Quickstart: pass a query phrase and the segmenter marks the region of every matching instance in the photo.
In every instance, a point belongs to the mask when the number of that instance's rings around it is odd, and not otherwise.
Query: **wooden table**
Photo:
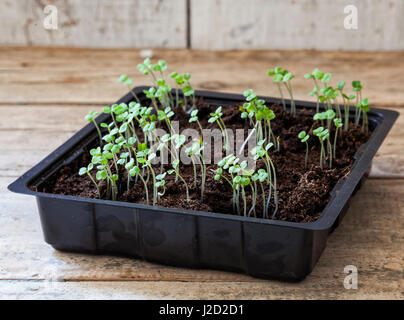
[[[34,198],[7,192],[6,186],[71,136],[86,123],[83,118],[89,109],[101,110],[103,105],[112,103],[126,92],[126,88],[116,81],[120,74],[127,73],[135,79],[135,85],[149,84],[149,80],[138,74],[135,66],[141,59],[138,50],[103,50],[0,47],[0,265],[0,298],[23,298],[27,299],[100,298],[158,299],[165,298],[198,299],[375,299],[404,299],[403,265],[404,249],[404,150],[403,146],[404,120],[400,117],[375,158],[370,177],[352,201],[352,205],[342,224],[329,238],[327,247],[313,272],[301,283],[287,283],[261,280],[238,274],[218,271],[174,268],[122,257],[96,256],[58,252],[44,242]],[[375,106],[404,111],[404,53],[372,53],[237,51],[211,52],[179,50],[154,50],[154,57],[167,60],[170,70],[191,71],[194,88],[239,93],[250,87],[260,94],[277,96],[276,89],[266,75],[267,68],[282,65],[297,74],[293,84],[297,99],[306,99],[312,84],[303,78],[303,74],[316,67],[334,74],[335,80],[362,80],[365,85],[364,93]],[[358,290],[343,289],[344,269],[345,265],[356,265],[359,271]]]

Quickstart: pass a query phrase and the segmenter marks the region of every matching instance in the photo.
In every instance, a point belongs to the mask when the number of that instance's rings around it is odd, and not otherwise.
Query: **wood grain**
[[[125,47],[139,47],[182,48],[186,47],[186,11],[185,6],[186,0],[172,0],[168,1],[152,0],[88,0],[84,1],[76,0],[67,0],[41,1],[25,0],[13,1],[7,0],[0,2],[0,19],[2,23],[2,35],[0,39],[0,44],[5,45],[9,44],[18,45],[43,45],[60,46],[120,48]],[[49,30],[44,28],[44,18],[50,13],[44,14],[44,7],[49,4],[54,5],[57,9],[58,22],[56,30]]]
[[[258,94],[279,97],[279,92],[266,73],[267,69],[279,65],[288,69],[296,75],[293,84],[295,98],[306,100],[313,86],[312,82],[304,79],[303,75],[317,67],[324,71],[333,73],[332,84],[340,80],[350,81],[360,79],[364,85],[363,95],[370,99],[371,103],[386,107],[404,105],[404,94],[401,87],[404,82],[404,52],[382,53],[315,52],[307,51],[234,51],[216,52],[193,50],[153,50],[153,60],[166,59],[169,66],[169,71],[188,72],[192,74],[191,81],[195,89],[239,93],[252,87]],[[116,81],[123,72],[134,78],[134,86],[151,84],[150,79],[140,74],[136,69],[136,65],[143,60],[140,56],[139,50],[103,50],[47,48],[28,48],[0,47],[0,83],[7,83],[7,90],[0,90],[0,104],[16,105],[23,104],[110,104],[127,92],[126,87]]]
[[[371,299],[400,299],[404,298],[395,282],[388,282],[392,287],[388,288],[374,276],[370,276],[369,281],[374,280],[372,284],[356,290],[345,290],[342,284],[342,277],[336,286],[324,285],[314,285],[313,290],[303,282],[296,284],[264,281],[258,282],[212,282],[146,281],[129,282],[125,281],[90,281],[70,282],[28,281],[0,281],[0,298],[5,299],[97,299],[104,299],[108,300],[115,299],[153,300],[166,299],[184,299],[197,300],[202,299],[229,300],[270,300],[277,299],[281,300],[294,299],[320,300],[325,299],[347,299],[351,300],[362,299],[366,300]]]
[[[99,47],[97,48],[148,47],[164,48],[168,47],[187,48],[187,33],[190,33],[190,44],[192,48],[203,49],[307,49],[330,50],[404,50],[404,23],[401,18],[404,11],[404,3],[400,0],[378,1],[371,0],[333,1],[303,0],[298,1],[252,0],[246,2],[242,0],[190,0],[190,13],[186,9],[186,0],[54,0],[50,1],[38,0],[2,0],[0,4],[0,19],[3,23],[0,45],[35,45]],[[58,30],[48,30],[43,27],[44,7],[49,4],[54,5],[58,11]],[[358,11],[358,30],[348,30],[344,28],[344,21],[347,15],[343,11],[346,5],[355,5]],[[190,22],[189,28],[187,22],[188,18]]]
[[[404,50],[404,23],[401,17],[404,11],[404,2],[399,0],[387,1],[359,0],[353,0],[349,2],[343,0],[331,1],[303,0],[298,1],[290,0],[279,1],[275,0],[251,0],[247,2],[240,0],[191,0],[191,35],[193,48],[214,50],[237,49],[306,49],[329,50]],[[346,5],[355,5],[358,12],[358,28],[354,30],[348,30],[344,28],[344,21],[347,15],[343,12]]]

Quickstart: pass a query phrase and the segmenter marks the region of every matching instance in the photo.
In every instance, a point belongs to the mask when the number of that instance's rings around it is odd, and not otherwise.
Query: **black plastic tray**
[[[396,111],[373,109],[368,113],[370,125],[373,131],[369,141],[362,145],[355,155],[355,162],[347,178],[339,181],[331,193],[331,199],[318,220],[308,223],[297,223],[221,214],[151,206],[132,203],[85,198],[36,192],[30,189],[28,185],[39,185],[47,179],[55,172],[81,155],[84,147],[97,139],[97,133],[92,123],[83,128],[61,146],[10,185],[8,189],[14,192],[36,196],[45,241],[58,250],[99,254],[122,254],[168,265],[196,268],[209,268],[243,272],[255,277],[266,278],[274,278],[294,281],[302,279],[311,272],[325,247],[328,234],[334,230],[348,209],[350,199],[371,166],[371,161],[398,116]],[[240,95],[201,91],[195,93],[212,105],[227,105],[243,101],[244,97]],[[315,103],[296,101],[297,108],[315,109]],[[143,90],[150,87],[135,87],[134,92],[144,99]],[[118,101],[129,103],[133,96],[129,93]],[[280,99],[261,97],[270,103],[280,102]],[[102,114],[97,119],[98,123],[105,121],[108,115]]]

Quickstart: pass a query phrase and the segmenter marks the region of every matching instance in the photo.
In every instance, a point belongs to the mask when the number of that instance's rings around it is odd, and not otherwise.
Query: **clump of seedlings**
[[[265,105],[265,101],[263,99],[259,99],[252,89],[250,89],[243,92],[244,97],[245,95],[246,101],[240,108],[241,114],[241,118],[245,119],[249,119],[249,123],[253,129],[248,136],[244,142],[240,151],[240,154],[252,135],[252,134],[256,133],[256,142],[263,140],[269,141],[271,140],[278,152],[280,147],[279,143],[279,139],[275,137],[274,133],[271,128],[271,120],[275,119],[275,113]]]
[[[291,104],[291,114],[296,117],[296,109],[290,80],[294,79],[294,75],[287,70],[279,66],[273,69],[269,69],[267,73],[270,77],[273,77],[273,80],[276,84],[279,90],[281,97],[283,106],[285,111],[286,111],[286,106],[281,86],[281,83],[283,83],[290,96]]]
[[[204,161],[203,154],[204,147],[202,138],[193,143],[190,147],[185,150],[185,151],[190,158],[192,163],[194,174],[194,184],[196,188],[197,182],[197,171],[196,167],[198,163],[200,164],[201,172],[201,200],[203,200],[204,196],[204,192],[207,172],[206,171],[206,166]]]
[[[317,68],[310,73],[305,74],[304,77],[307,79],[313,79],[314,83],[314,89],[308,94],[311,96],[316,96],[316,112],[319,113],[320,97],[320,93],[319,95],[320,90],[320,86],[318,85],[318,81],[320,81],[323,79],[324,75],[324,73],[322,72]]]
[[[344,114],[344,130],[347,131],[349,126],[349,102],[355,98],[355,95],[351,94],[352,95],[347,95],[343,90],[346,84],[346,82],[344,81],[339,81],[338,84],[337,88],[343,100]]]
[[[152,80],[153,86],[138,95],[130,88],[134,80],[126,75],[120,76],[119,81],[128,87],[133,96],[133,101],[128,104],[122,103],[104,107],[103,112],[108,115],[107,121],[100,123],[94,119],[99,114],[95,111],[90,111],[85,119],[94,125],[98,134],[98,144],[90,150],[91,162],[79,170],[78,175],[88,177],[98,197],[102,199],[118,200],[121,195],[135,190],[144,203],[156,206],[166,196],[168,183],[175,181],[185,192],[186,204],[196,200],[204,202],[206,185],[223,181],[232,191],[232,208],[234,214],[275,219],[279,209],[276,158],[280,154],[291,151],[280,149],[280,136],[274,133],[272,124],[276,119],[275,112],[268,107],[265,100],[258,97],[251,88],[243,92],[245,100],[239,108],[241,119],[250,131],[238,152],[231,153],[230,139],[223,113],[223,107],[219,106],[214,112],[200,112],[194,90],[190,83],[191,75],[172,72],[167,75],[168,65],[163,59],[154,64],[148,58],[137,66],[138,70]],[[345,81],[339,81],[336,87],[331,86],[331,73],[324,73],[317,68],[303,77],[313,80],[314,89],[308,94],[316,97],[316,112],[313,116],[313,126],[299,132],[298,138],[305,146],[304,168],[308,169],[309,153],[319,147],[320,153],[319,166],[322,170],[328,161],[328,168],[332,170],[333,162],[337,157],[337,137],[348,132],[350,125],[350,103],[355,100],[354,124],[359,125],[362,117],[362,130],[368,132],[369,99],[362,97],[362,84],[357,80],[352,82],[353,95],[345,91]],[[205,163],[205,145],[203,124],[212,123],[219,128],[223,139],[223,148],[219,164],[211,166]],[[297,116],[291,83],[294,75],[280,66],[268,71],[279,91],[284,111],[287,104],[283,94],[284,88],[290,94],[290,113],[293,117]],[[190,139],[181,133],[173,124],[173,119],[185,116],[189,117],[188,122],[196,126],[201,137]],[[257,166],[250,167],[248,162],[240,159],[248,142],[256,143],[250,154]],[[182,161],[181,151],[187,155],[190,161],[188,165]],[[310,134],[318,138],[318,142],[311,140],[309,145]],[[165,134],[161,135],[159,130],[165,130]],[[341,114],[341,104],[344,110]],[[256,139],[251,139],[254,133]]]
[[[262,206],[262,214],[264,218],[268,218],[268,214],[271,201],[273,198],[275,209],[271,218],[275,217],[278,207],[276,188],[276,173],[272,161],[267,153],[272,144],[272,142],[263,147],[264,141],[253,151],[256,161],[263,156],[267,169],[259,169],[257,173],[254,169],[248,169],[246,160],[241,162],[233,153],[225,157],[218,163],[219,168],[216,171],[215,180],[218,181],[222,179],[229,184],[233,191],[233,212],[239,215],[249,216],[253,213],[256,217],[256,210],[257,196],[260,191],[263,203]],[[246,188],[250,187],[251,193],[251,198],[250,209],[247,211],[248,203],[246,196]],[[260,190],[257,187],[257,181],[260,186]],[[239,202],[241,197],[242,205]]]

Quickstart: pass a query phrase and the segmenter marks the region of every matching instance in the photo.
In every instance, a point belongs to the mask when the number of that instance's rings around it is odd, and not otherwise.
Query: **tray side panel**
[[[313,267],[311,262],[312,252],[312,237],[313,231],[309,230],[275,226],[276,225],[268,225],[257,223],[244,223],[244,239],[246,267],[247,273],[255,277],[268,278],[277,278],[293,280],[300,280],[310,273]],[[323,244],[325,247],[325,239]]]
[[[95,228],[97,243],[97,251],[101,253],[115,253],[139,257],[139,242],[137,219],[137,212],[133,208],[109,205],[101,205],[98,204],[94,205],[95,219]]]
[[[90,252],[94,253],[97,251],[93,205],[90,203],[80,202],[72,200],[65,200],[42,197],[37,197],[37,203],[42,227],[44,235],[45,241],[50,244],[55,248],[61,250],[80,252]]]
[[[191,215],[185,215],[162,211],[159,212],[145,209],[138,209],[138,232],[141,255],[144,259],[170,265],[189,267],[199,267],[198,258],[196,224],[195,222],[197,218]]]
[[[245,271],[244,248],[244,242],[242,227],[242,222],[222,219],[215,219],[204,217],[200,217],[198,220],[198,224],[199,256],[201,265],[205,267],[211,267],[214,265],[218,268],[233,271]]]

